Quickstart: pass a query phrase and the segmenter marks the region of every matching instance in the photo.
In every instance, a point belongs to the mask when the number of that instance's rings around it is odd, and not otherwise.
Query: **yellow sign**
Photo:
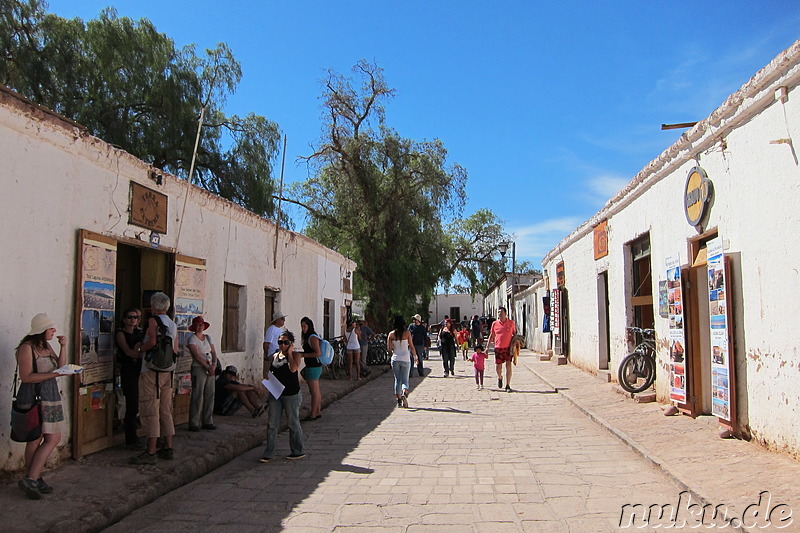
[[[713,192],[713,185],[703,169],[699,167],[693,167],[689,172],[686,183],[684,197],[684,207],[687,220],[691,225],[696,226],[700,225],[707,212],[709,203]]]

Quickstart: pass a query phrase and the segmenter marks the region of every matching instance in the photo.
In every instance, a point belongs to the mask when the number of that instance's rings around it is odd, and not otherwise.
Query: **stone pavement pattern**
[[[261,447],[244,454],[210,474],[143,507],[107,531],[234,531],[238,533],[269,531],[324,532],[376,531],[387,532],[595,532],[616,531],[622,505],[630,503],[666,503],[676,501],[680,489],[670,478],[595,423],[520,364],[512,380],[513,393],[499,392],[492,371],[487,373],[484,391],[476,390],[469,364],[458,360],[456,378],[442,378],[436,359],[431,360],[432,373],[424,379],[413,378],[409,410],[395,408],[390,373],[374,380],[326,409],[321,420],[305,424],[307,457],[296,462],[281,457],[289,453],[287,433],[279,435],[276,457],[268,464],[259,464]]]

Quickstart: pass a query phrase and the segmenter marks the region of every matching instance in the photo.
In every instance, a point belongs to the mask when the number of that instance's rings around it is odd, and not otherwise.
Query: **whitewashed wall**
[[[429,311],[431,324],[437,323],[444,319],[444,315],[449,315],[451,307],[460,307],[460,317],[449,317],[452,319],[460,321],[467,315],[470,319],[475,315],[483,315],[483,305],[484,299],[482,295],[475,295],[474,297],[469,294],[437,294],[431,302]]]
[[[678,254],[683,264],[688,263],[687,240],[698,233],[684,218],[683,195],[688,170],[699,163],[714,184],[714,199],[705,229],[717,228],[734,263],[732,306],[734,316],[739,422],[745,436],[749,435],[765,445],[800,455],[800,361],[794,317],[800,313],[800,274],[796,265],[800,262],[800,243],[796,229],[800,221],[800,167],[792,140],[800,139],[800,40],[752,78],[709,117],[697,125],[638,174],[601,212],[577,229],[544,258],[543,265],[555,280],[555,264],[564,260],[570,301],[571,363],[591,371],[598,369],[597,306],[596,276],[599,271],[608,271],[612,372],[628,348],[624,335],[633,313],[626,305],[631,289],[626,273],[630,270],[625,244],[650,231],[657,335],[666,339],[668,320],[657,316],[658,281],[665,279],[665,258]],[[610,255],[594,262],[592,226],[608,217]],[[657,393],[662,402],[668,397],[666,342],[659,342]],[[787,97],[782,101],[780,88],[785,86]]]
[[[207,260],[205,317],[212,324],[209,332],[219,343],[223,310],[223,289],[226,282],[245,286],[244,351],[220,354],[224,364],[236,364],[248,380],[260,373],[264,317],[264,287],[280,288],[276,305],[288,315],[287,325],[299,333],[299,319],[306,314],[322,327],[323,298],[334,300],[335,329],[340,328],[339,309],[349,294],[342,294],[342,273],[356,266],[337,253],[297,233],[281,230],[278,235],[277,260],[273,265],[273,249],[277,233],[274,224],[212,194],[165,174],[161,187],[147,176],[152,168],[128,154],[84,133],[61,119],[0,90],[0,177],[4,189],[0,201],[1,230],[0,243],[4,256],[0,264],[0,349],[0,391],[0,412],[10,412],[15,347],[28,330],[31,317],[39,312],[48,312],[58,324],[59,332],[72,337],[78,317],[74,314],[78,229],[85,229],[120,239],[134,239],[146,246],[150,231],[128,224],[129,182],[135,181],[169,196],[168,228],[160,243],[165,250]],[[10,442],[8,423],[0,425],[0,468],[9,470],[21,467],[23,446]],[[59,379],[69,425],[71,421],[72,385],[69,378]],[[69,453],[70,436],[66,432],[53,462]]]

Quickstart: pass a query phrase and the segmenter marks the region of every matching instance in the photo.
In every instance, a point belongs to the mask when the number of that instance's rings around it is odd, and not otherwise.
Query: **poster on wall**
[[[193,318],[204,313],[204,305],[206,274],[205,260],[182,256],[176,256],[176,263],[174,295],[175,322],[178,328],[179,346],[179,354],[184,355],[178,358],[175,374],[175,388],[181,394],[189,393],[186,387],[187,380],[190,385],[191,357],[186,349],[186,343],[190,334],[188,330]],[[221,338],[221,326],[217,325],[216,335],[213,331],[209,334],[217,344]]]
[[[730,356],[728,342],[727,306],[728,302],[725,275],[725,265],[722,239],[718,237],[707,243],[708,258],[707,263],[708,275],[711,359],[712,393],[712,414],[726,420],[731,420],[730,373]]]
[[[682,285],[680,259],[679,255],[666,258],[665,262],[666,270],[666,296],[669,321],[669,333],[668,337],[669,349],[670,381],[670,400],[679,403],[686,403],[687,396],[685,340]]]
[[[85,369],[80,375],[82,384],[87,385],[103,382],[109,382],[113,379],[115,287],[116,279],[116,259],[117,251],[116,244],[87,236],[82,243],[83,264],[81,285],[82,305],[80,319],[80,354],[78,364]]]

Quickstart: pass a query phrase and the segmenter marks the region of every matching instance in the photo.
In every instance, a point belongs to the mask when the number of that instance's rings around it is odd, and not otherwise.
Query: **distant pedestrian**
[[[428,331],[426,327],[422,322],[420,314],[415,314],[413,317],[413,323],[409,328],[412,338],[413,345],[417,356],[417,370],[420,377],[424,376],[423,360],[426,348],[426,344],[428,340]],[[414,369],[412,364],[410,371],[410,375],[413,374]]]
[[[483,389],[485,362],[488,356],[484,351],[484,347],[480,344],[476,346],[476,350],[471,357],[474,367],[474,372],[477,389],[479,390]]]
[[[393,330],[389,335],[387,339],[387,349],[392,354],[391,359],[391,365],[394,375],[394,391],[396,398],[398,407],[408,407],[409,371],[414,359],[417,355],[412,340],[411,334],[406,328],[406,324],[404,318],[400,315],[396,315],[393,324]]]
[[[367,364],[367,357],[369,349],[369,342],[376,336],[367,323],[366,319],[360,319],[358,322],[360,330],[360,335],[359,339],[360,347],[361,376],[364,377],[368,376],[372,372]]]
[[[503,382],[502,371],[504,364],[506,368],[506,372],[505,391],[512,392],[510,385],[512,373],[512,366],[513,356],[511,352],[511,343],[516,333],[516,327],[514,321],[508,318],[506,308],[501,306],[498,310],[498,319],[491,324],[491,331],[487,342],[490,346],[494,340],[494,348],[496,368],[498,380],[498,388],[503,389]]]
[[[286,459],[299,459],[305,457],[304,444],[304,436],[299,419],[299,415],[302,398],[298,374],[301,357],[301,352],[293,350],[294,335],[288,331],[280,335],[278,340],[279,350],[274,356],[268,369],[264,374],[265,379],[277,379],[285,388],[277,399],[270,392],[269,399],[269,408],[266,446],[260,460],[263,463],[269,462],[273,456],[282,414],[286,412],[289,431],[290,454]]]
[[[463,360],[465,361],[469,360],[468,354],[469,346],[469,342],[470,334],[466,323],[461,325],[461,329],[457,333],[457,340],[460,351],[461,349]]]
[[[218,358],[212,338],[205,331],[211,326],[201,316],[195,316],[188,330],[193,333],[188,337],[186,344],[186,353],[191,356],[191,369],[192,395],[190,403],[188,431],[198,432],[201,428],[208,430],[216,430],[213,420],[216,369],[218,365]]]
[[[346,348],[348,363],[348,373],[350,380],[361,380],[361,375],[360,358],[361,354],[360,337],[361,333],[356,320],[352,320],[348,325],[345,336],[346,340]]]
[[[480,321],[478,315],[474,315],[470,325],[472,344],[473,347],[477,347],[478,345],[483,343],[482,332],[482,326]]]
[[[38,397],[40,405],[41,436],[25,444],[25,476],[19,480],[18,485],[28,498],[34,500],[40,499],[42,494],[50,494],[54,489],[45,482],[41,475],[46,462],[60,441],[65,419],[61,395],[56,378],[63,376],[55,370],[66,365],[67,341],[65,336],[57,336],[55,323],[45,312],[33,316],[30,330],[17,347],[16,356],[21,384],[16,397],[18,407],[22,409],[31,408]],[[49,343],[55,336],[60,348],[57,356]],[[10,508],[6,512],[13,512]]]
[[[454,365],[456,354],[456,333],[455,328],[452,322],[448,320],[445,326],[441,331],[439,335],[440,347],[439,347],[444,369],[444,377],[448,377],[448,374],[454,376]]]

